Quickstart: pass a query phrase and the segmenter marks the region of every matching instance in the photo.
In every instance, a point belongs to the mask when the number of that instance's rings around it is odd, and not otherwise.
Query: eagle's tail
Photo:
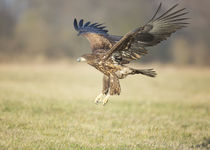
[[[132,70],[134,71],[133,74],[141,74],[151,77],[155,77],[157,75],[155,71],[152,69],[134,69],[136,70]]]

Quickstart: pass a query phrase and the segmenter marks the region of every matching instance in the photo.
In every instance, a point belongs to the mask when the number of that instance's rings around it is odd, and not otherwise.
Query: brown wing
[[[108,50],[121,38],[120,36],[116,36],[110,35],[108,34],[108,30],[105,29],[105,25],[104,27],[103,24],[93,23],[87,22],[83,24],[83,20],[80,20],[78,24],[76,19],[74,19],[74,27],[77,32],[78,30],[78,35],[81,35],[87,38],[90,43],[91,48],[93,52],[99,49]]]
[[[168,38],[171,34],[182,28],[186,26],[187,23],[184,21],[188,19],[189,18],[183,18],[184,15],[188,13],[189,12],[183,12],[186,8],[171,12],[173,11],[178,5],[175,5],[159,17],[157,19],[156,16],[159,11],[161,7],[161,4],[160,4],[155,14],[152,18],[147,24],[142,27],[139,27],[133,31],[128,33],[124,36],[122,37],[120,41],[115,44],[106,54],[104,58],[104,60],[108,59],[112,54],[112,56],[116,55],[120,55],[122,60],[127,60],[127,63],[132,60],[135,60],[139,58],[143,55],[147,53],[147,50],[143,48],[149,46],[153,46]]]

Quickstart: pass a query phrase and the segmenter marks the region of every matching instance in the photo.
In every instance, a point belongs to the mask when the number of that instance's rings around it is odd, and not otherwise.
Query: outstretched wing
[[[161,7],[161,2],[155,14],[152,18],[147,24],[142,27],[139,27],[133,31],[130,32],[123,36],[120,41],[115,44],[106,54],[104,58],[105,60],[109,58],[112,54],[112,56],[118,55],[118,57],[121,56],[121,60],[126,60],[128,64],[130,62],[129,61],[138,59],[139,58],[143,55],[147,53],[147,51],[144,47],[152,46],[156,45],[162,41],[167,39],[171,34],[184,27],[189,23],[184,22],[189,18],[182,17],[188,13],[189,12],[184,12],[185,8],[175,11],[173,10],[179,5],[177,4],[172,7],[167,11],[160,16],[156,17]]]
[[[76,19],[74,19],[74,27],[77,32],[78,30],[78,35],[81,35],[87,38],[90,43],[91,47],[91,48],[93,52],[100,49],[107,50],[109,50],[116,42],[120,40],[121,36],[117,36],[111,35],[108,34],[108,30],[104,29],[107,27],[102,24],[96,23],[86,22],[85,24],[82,18],[78,23]]]

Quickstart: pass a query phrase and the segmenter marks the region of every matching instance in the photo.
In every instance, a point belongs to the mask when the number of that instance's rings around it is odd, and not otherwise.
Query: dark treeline
[[[79,19],[83,18],[86,21],[97,21],[105,24],[111,34],[122,35],[140,25],[142,25],[148,21],[153,14],[158,5],[159,0],[134,0],[130,1],[124,0],[107,0],[105,1],[99,0],[25,0],[0,0],[0,62],[25,61],[50,60],[57,60],[74,58],[84,53],[90,52],[89,44],[86,39],[77,36],[72,24],[75,17]],[[186,7],[191,14],[187,15],[191,18],[189,27],[182,30],[172,36],[167,42],[163,42],[163,44],[150,49],[150,53],[141,60],[144,62],[150,62],[157,61],[165,63],[187,64],[206,65],[210,65],[210,59],[207,57],[210,56],[210,52],[209,48],[210,44],[210,30],[209,32],[210,16],[209,12],[210,0],[205,0],[199,1],[195,0],[189,1],[186,0],[181,2],[179,7]],[[163,0],[163,10],[168,8],[176,2],[176,0]]]

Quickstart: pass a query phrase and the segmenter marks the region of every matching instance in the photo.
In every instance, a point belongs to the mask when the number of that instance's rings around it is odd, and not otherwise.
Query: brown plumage
[[[97,96],[95,102],[97,103],[103,101],[103,106],[107,103],[110,95],[119,95],[121,91],[119,80],[124,78],[128,75],[141,74],[151,77],[155,77],[157,75],[153,69],[133,69],[124,65],[127,64],[134,60],[136,60],[147,53],[146,47],[152,46],[156,45],[162,41],[167,39],[171,34],[184,27],[189,23],[184,22],[189,18],[182,17],[188,13],[184,11],[186,9],[174,10],[179,4],[173,6],[167,11],[158,17],[156,17],[162,5],[160,4],[155,14],[149,22],[143,26],[139,27],[132,31],[122,36],[109,35],[108,32],[102,24],[95,23],[91,24],[90,22],[83,24],[83,20],[80,20],[78,24],[76,18],[74,21],[74,28],[78,31],[78,35],[81,35],[87,38],[90,43],[92,51],[92,54],[86,54],[77,59],[80,61],[87,61],[87,63],[103,73],[104,74],[103,83],[103,88],[102,93]]]

